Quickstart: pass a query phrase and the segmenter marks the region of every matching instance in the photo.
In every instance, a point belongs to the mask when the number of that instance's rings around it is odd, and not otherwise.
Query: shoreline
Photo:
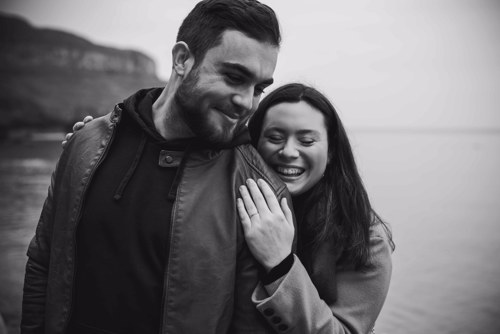
[[[66,132],[58,129],[50,130],[43,130],[21,129],[16,130],[12,130],[8,131],[0,138],[0,142],[7,142],[14,141],[12,142],[29,141],[33,141],[37,142],[44,141],[61,141],[64,139]]]

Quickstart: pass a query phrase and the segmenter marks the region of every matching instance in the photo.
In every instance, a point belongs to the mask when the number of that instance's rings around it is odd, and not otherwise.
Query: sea
[[[391,225],[396,246],[393,256],[393,270],[390,291],[375,327],[376,334],[495,334],[500,332],[500,130],[381,130],[351,129],[349,134],[358,166],[373,206],[380,216]],[[60,144],[63,134],[33,136],[29,139],[20,138],[0,142],[0,312],[9,334],[19,333],[21,302],[27,246],[34,233],[50,180],[51,173],[62,150]]]

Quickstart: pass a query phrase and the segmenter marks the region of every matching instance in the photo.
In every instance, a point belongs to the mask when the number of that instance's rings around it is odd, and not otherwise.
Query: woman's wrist
[[[271,283],[283,276],[287,274],[290,270],[293,264],[294,260],[293,253],[290,253],[288,256],[283,259],[280,263],[269,270],[268,269],[267,273],[262,276],[261,280],[264,285],[270,284]]]

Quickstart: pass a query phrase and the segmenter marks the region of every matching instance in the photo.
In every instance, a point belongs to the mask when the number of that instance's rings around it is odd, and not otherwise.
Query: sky
[[[332,0],[261,0],[274,9],[281,24],[283,40],[272,89],[290,81],[297,81],[312,85],[330,97],[347,128],[404,129],[468,129],[480,131],[500,130],[500,0],[356,0],[352,1]],[[95,43],[119,48],[140,50],[155,60],[160,78],[168,79],[171,66],[171,50],[181,21],[198,1],[191,0],[150,0],[146,1],[126,0],[0,0],[0,12],[20,15],[37,27],[62,29],[79,35]]]

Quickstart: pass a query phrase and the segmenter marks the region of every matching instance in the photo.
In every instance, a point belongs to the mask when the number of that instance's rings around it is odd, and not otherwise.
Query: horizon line
[[[456,133],[465,134],[500,134],[500,127],[458,127],[454,128],[450,127],[367,127],[351,126],[353,127],[346,126],[347,131],[359,132],[364,133],[397,133],[420,134],[458,134]]]

